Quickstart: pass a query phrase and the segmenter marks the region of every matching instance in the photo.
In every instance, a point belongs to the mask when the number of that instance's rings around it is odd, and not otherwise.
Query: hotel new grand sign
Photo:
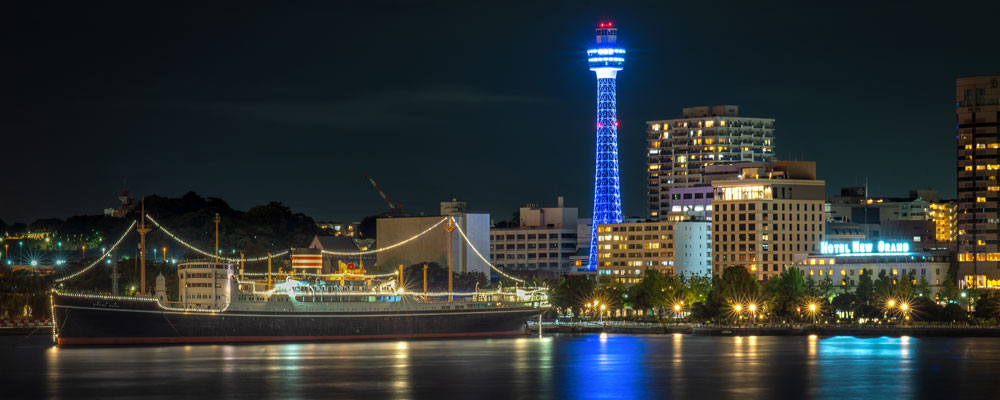
[[[823,241],[820,247],[820,254],[844,256],[847,255],[905,255],[910,253],[910,244],[905,242],[888,242],[884,241],[872,242],[855,241],[838,243],[830,243]]]

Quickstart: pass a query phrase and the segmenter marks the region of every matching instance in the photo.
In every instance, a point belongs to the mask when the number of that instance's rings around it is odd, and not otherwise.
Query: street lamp
[[[601,304],[600,307],[601,313],[600,320],[603,325],[603,315],[606,308],[606,306],[605,304]]]
[[[811,321],[815,324],[817,309],[818,311],[818,304],[814,303],[809,303],[807,308],[810,315]]]
[[[750,304],[748,307],[749,312],[751,313],[752,320],[755,324],[756,320],[756,313],[755,315],[756,309],[756,305],[754,304]]]

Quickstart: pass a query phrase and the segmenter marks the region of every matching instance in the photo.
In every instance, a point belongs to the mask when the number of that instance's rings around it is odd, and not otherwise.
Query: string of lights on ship
[[[351,252],[323,250],[321,254],[339,256],[356,256],[379,253],[405,245],[425,235],[450,219],[459,234],[476,256],[500,275],[519,283],[524,283],[524,280],[509,275],[491,263],[472,243],[460,226],[453,217],[445,217],[421,232],[399,242],[375,249]],[[270,258],[284,257],[290,253],[290,249],[283,250],[278,252],[263,256],[248,258],[237,258],[218,256],[196,247],[185,241],[170,231],[147,213],[146,218],[161,231],[176,242],[193,251],[207,257],[212,257],[224,262],[233,263],[243,262],[249,263],[266,261]],[[83,268],[71,274],[54,279],[58,284],[75,278],[89,271],[112,254],[120,245],[128,235],[132,233],[137,225],[137,221],[133,221],[119,239],[98,258]],[[309,276],[328,277],[361,276],[357,274],[346,273],[342,274],[306,274]],[[376,278],[396,275],[396,272],[384,274],[371,274],[363,276]],[[246,273],[263,276],[268,273]],[[280,275],[275,272],[271,275]]]

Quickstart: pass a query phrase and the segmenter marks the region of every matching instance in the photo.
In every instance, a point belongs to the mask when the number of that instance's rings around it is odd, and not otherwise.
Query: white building
[[[712,225],[710,221],[680,221],[674,223],[674,255],[675,275],[680,276],[712,276],[711,229]]]
[[[829,283],[853,291],[857,286],[859,277],[867,270],[873,274],[872,278],[873,282],[882,271],[894,279],[899,279],[903,276],[912,276],[912,284],[917,285],[923,277],[932,288],[932,293],[937,293],[947,279],[951,257],[947,251],[938,250],[932,251],[924,251],[916,250],[915,244],[906,242],[864,241],[851,241],[849,242],[822,242],[819,251],[806,255],[795,255],[795,266],[802,271],[804,278],[811,279],[818,284],[822,284],[829,278]]]
[[[545,275],[556,275],[571,271],[574,267],[575,260],[571,259],[582,245],[589,248],[589,220],[578,219],[578,207],[564,207],[563,198],[559,196],[556,207],[541,207],[530,204],[519,209],[519,227],[493,228],[490,232],[490,245],[493,265],[513,271],[531,271]],[[580,238],[581,228],[587,232],[587,242],[581,242]]]
[[[443,266],[448,266],[448,240],[449,232],[445,229],[449,222],[444,222],[426,234],[404,245],[378,253],[374,273],[392,272],[400,265],[408,266],[424,262],[435,262]],[[376,223],[377,237],[377,247],[386,247],[409,239],[421,233],[448,216],[401,217],[379,218]],[[488,260],[490,259],[490,214],[469,212],[456,214],[455,202],[442,202],[442,210],[450,210],[458,226],[468,237],[473,246]],[[477,256],[456,229],[451,234],[452,245],[451,249],[453,272],[459,273],[472,272],[480,272],[490,276],[491,272],[489,265]]]

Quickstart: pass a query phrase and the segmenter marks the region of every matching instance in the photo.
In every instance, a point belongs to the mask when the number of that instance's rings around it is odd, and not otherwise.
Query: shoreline
[[[643,324],[591,323],[553,324],[545,323],[542,328],[542,334],[559,333],[570,334],[593,333],[634,334],[685,334],[707,336],[804,336],[815,335],[819,336],[892,337],[910,336],[915,337],[1000,337],[1000,327],[948,326],[857,325],[853,326],[819,325],[763,325],[753,326],[743,325],[657,324],[649,323]],[[538,334],[538,324],[531,324],[528,331]]]

